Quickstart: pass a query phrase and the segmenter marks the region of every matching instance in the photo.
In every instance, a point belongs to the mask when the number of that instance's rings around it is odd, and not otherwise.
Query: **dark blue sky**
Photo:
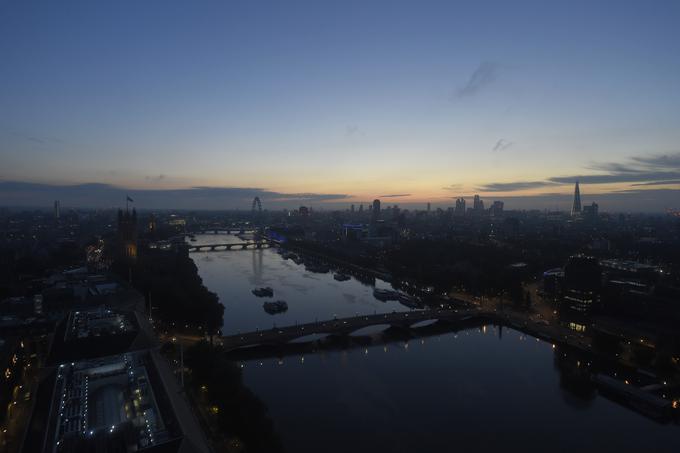
[[[655,183],[655,188],[678,189],[680,177],[680,1],[520,1],[474,2],[284,1],[177,2],[163,1],[0,2],[0,180],[55,184],[103,183],[137,189],[182,189],[196,186],[256,188],[283,194],[347,194],[350,200],[370,199],[381,194],[405,194],[394,201],[448,203],[451,197],[479,192],[491,198],[570,192],[573,179],[584,179],[585,190],[596,195],[646,187],[632,184]],[[0,203],[12,204],[11,196],[0,193]]]

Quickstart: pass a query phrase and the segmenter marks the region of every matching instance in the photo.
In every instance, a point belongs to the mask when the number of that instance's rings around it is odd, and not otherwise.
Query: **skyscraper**
[[[379,219],[380,215],[381,206],[380,205],[380,200],[376,199],[373,201],[372,208],[372,219],[373,221],[377,221]]]
[[[464,198],[457,198],[455,204],[455,212],[454,210],[455,215],[459,216],[463,216],[465,215],[466,207],[466,202]]]
[[[499,216],[503,214],[504,206],[504,202],[502,201],[494,201],[489,211],[490,211],[491,216]]]
[[[54,203],[54,219],[58,221],[60,218],[60,202],[59,200],[55,200]]]
[[[579,183],[577,180],[575,184],[573,203],[571,211],[571,215],[572,217],[576,217],[580,215],[581,213],[581,203],[580,194]]]
[[[483,211],[484,209],[484,204],[479,195],[475,195],[473,201],[473,210],[476,211]]]

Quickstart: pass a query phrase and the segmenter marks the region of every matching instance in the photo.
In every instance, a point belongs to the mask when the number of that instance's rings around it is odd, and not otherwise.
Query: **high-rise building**
[[[597,259],[589,256],[577,255],[570,258],[564,270],[564,307],[575,312],[588,313],[599,303],[601,285],[602,271]]]
[[[429,213],[431,210],[431,204],[429,201],[427,204],[427,212]]]
[[[473,204],[473,210],[476,211],[483,211],[484,209],[484,204],[479,195],[475,195],[474,197]]]
[[[466,211],[466,202],[464,198],[457,198],[455,204],[455,212],[454,210],[455,215],[460,216],[464,216]]]
[[[598,216],[599,207],[597,203],[593,202],[589,205],[583,206],[583,210],[582,211],[583,217],[589,220],[595,220]]]
[[[579,183],[580,182],[576,181],[574,191],[574,195],[572,207],[571,211],[571,215],[572,217],[576,217],[580,215],[581,213],[581,203],[580,194]]]
[[[380,200],[376,199],[375,199],[372,204],[372,220],[377,222],[378,218],[379,220],[381,207]]]
[[[490,215],[493,216],[498,216],[502,215],[504,208],[504,202],[500,201],[494,201],[491,207],[490,208]]]
[[[59,200],[55,200],[54,203],[54,218],[55,220],[59,220],[60,218],[60,202]]]
[[[355,205],[353,204],[351,204],[350,208],[350,212],[354,213],[355,211]]]

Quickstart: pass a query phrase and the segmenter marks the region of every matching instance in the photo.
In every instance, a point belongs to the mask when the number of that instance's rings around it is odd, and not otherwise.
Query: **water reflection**
[[[363,346],[351,339],[335,339],[337,346],[285,355],[275,358],[246,359],[242,362],[245,382],[265,401],[289,451],[316,451],[322,444],[327,451],[425,451],[476,450],[507,449],[509,445],[521,446],[522,451],[675,451],[680,445],[680,429],[675,424],[660,424],[601,394],[590,379],[596,363],[590,358],[510,329],[487,325],[417,338],[401,339],[384,337],[381,345],[374,336]],[[323,439],[337,437],[332,446],[323,444]]]
[[[644,387],[635,372],[606,359],[539,340],[515,330],[470,320],[463,323],[432,322],[413,325],[409,330],[377,325],[340,336],[310,336],[276,347],[257,346],[229,353],[242,367],[244,381],[266,404],[288,451],[364,452],[375,451],[406,452],[480,451],[516,449],[536,451],[680,451],[680,428],[664,419],[656,419],[598,384],[597,376],[609,376]],[[209,290],[217,292],[225,306],[225,334],[270,328],[274,322],[281,326],[356,315],[409,310],[395,301],[381,302],[373,297],[371,284],[388,289],[388,283],[365,276],[342,282],[334,280],[331,273],[314,273],[271,250],[196,253],[192,255]],[[262,310],[262,300],[250,293],[257,286],[272,286],[275,299],[286,299],[290,311],[272,317]],[[215,238],[198,237],[196,243],[208,243]]]
[[[225,307],[223,332],[227,334],[271,328],[275,325],[290,325],[309,322],[319,319],[354,316],[358,314],[389,313],[396,311],[410,310],[396,301],[381,302],[373,296],[373,285],[379,288],[390,289],[390,283],[370,277],[359,278],[360,274],[355,271],[342,269],[353,278],[345,281],[334,280],[332,272],[322,273],[310,271],[306,264],[282,257],[276,249],[212,251],[191,253],[206,286],[212,291],[217,293]],[[286,312],[273,315],[266,313],[263,309],[264,298],[255,297],[250,291],[256,287],[271,286],[274,291],[273,300],[285,300],[289,306]],[[241,238],[231,235],[209,234],[195,236],[194,245],[242,242]],[[310,267],[319,271],[323,271],[321,262],[317,259]]]

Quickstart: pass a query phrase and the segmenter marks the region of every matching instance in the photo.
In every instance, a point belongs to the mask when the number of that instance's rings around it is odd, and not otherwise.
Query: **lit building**
[[[564,270],[564,285],[563,300],[565,308],[575,312],[585,314],[590,312],[593,308],[599,304],[601,287],[602,271],[599,263],[596,258],[582,255],[575,255],[570,258]]]
[[[46,431],[45,451],[56,452],[113,451],[128,452],[149,450],[154,451],[163,446],[163,451],[178,451],[183,435],[151,354],[147,353],[130,353],[120,355],[63,364],[58,367],[50,417]]]
[[[60,202],[59,200],[55,200],[54,203],[54,219],[58,221],[60,218]]]
[[[125,260],[134,261],[137,256],[137,217],[136,210],[133,208],[132,212],[126,209],[127,211],[119,210],[118,215],[118,232],[119,253]]]

